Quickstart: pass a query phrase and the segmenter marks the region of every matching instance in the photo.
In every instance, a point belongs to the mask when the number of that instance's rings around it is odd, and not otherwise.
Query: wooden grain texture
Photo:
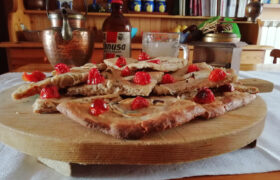
[[[29,17],[30,16],[25,15],[23,12],[24,9],[23,0],[13,0],[14,2],[12,3],[17,4],[17,5],[14,10],[14,12],[9,14],[8,18],[8,22],[9,36],[10,41],[12,41],[14,42],[18,40],[17,35],[17,31],[21,31],[22,30],[20,26],[20,24],[24,24],[27,29],[29,29],[31,28],[30,23],[31,25],[31,21]]]
[[[237,110],[229,112],[222,116],[211,120],[195,120],[185,125],[159,133],[155,133],[140,140],[124,140],[116,139],[110,136],[94,130],[83,127],[60,114],[33,114],[31,106],[35,99],[34,97],[29,98],[22,101],[12,101],[10,95],[14,87],[0,94],[1,99],[3,103],[0,104],[0,140],[4,143],[33,156],[68,162],[87,164],[158,164],[179,163],[191,161],[213,156],[235,150],[245,146],[255,140],[261,133],[263,129],[267,110],[265,102],[259,97],[251,104]]]
[[[249,78],[245,79],[241,79],[239,80],[243,85],[247,86],[251,86],[258,87],[259,91],[263,93],[267,92],[271,92],[273,90],[274,86],[274,84],[272,82],[256,78]]]
[[[240,70],[245,71],[260,71],[275,72],[280,72],[280,64],[241,64],[240,66]]]

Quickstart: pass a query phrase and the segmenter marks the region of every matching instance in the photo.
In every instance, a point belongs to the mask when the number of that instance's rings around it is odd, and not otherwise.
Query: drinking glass
[[[180,34],[178,33],[169,33],[149,32],[144,32],[142,38],[142,50],[148,54],[152,58],[161,56],[178,57],[179,53],[179,49],[182,48],[183,50],[183,59],[187,59],[188,52],[187,50],[187,46],[179,43],[180,38]]]

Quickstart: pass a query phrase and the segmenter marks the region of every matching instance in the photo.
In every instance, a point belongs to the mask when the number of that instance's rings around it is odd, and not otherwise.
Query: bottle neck
[[[123,13],[122,10],[122,4],[116,3],[112,3],[111,8],[112,10],[112,14],[122,14]]]

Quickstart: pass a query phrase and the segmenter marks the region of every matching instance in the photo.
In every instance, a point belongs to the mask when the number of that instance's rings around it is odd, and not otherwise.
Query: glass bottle
[[[111,15],[107,18],[105,20],[102,27],[103,35],[104,55],[104,59],[118,57],[122,56],[125,57],[130,57],[131,55],[131,27],[130,22],[127,18],[123,16],[122,8],[123,4],[123,0],[112,0],[112,2],[111,6],[112,10]]]

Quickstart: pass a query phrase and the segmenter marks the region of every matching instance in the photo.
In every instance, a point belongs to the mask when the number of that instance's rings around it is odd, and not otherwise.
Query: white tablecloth
[[[260,94],[267,103],[268,111],[265,127],[263,133],[258,139],[256,148],[245,148],[229,153],[206,159],[184,164],[174,165],[137,166],[131,165],[96,165],[92,166],[74,178],[72,177],[66,177],[43,165],[37,162],[36,158],[24,154],[10,147],[0,143],[0,179],[20,179],[45,180],[54,179],[58,180],[71,179],[147,179],[151,180],[156,179],[164,179],[206,175],[238,174],[264,172],[280,170],[280,105],[280,72],[255,72],[240,72],[240,78],[259,78],[268,80],[274,83],[274,88],[273,92]],[[2,91],[18,84],[22,83],[21,74],[17,73],[9,73],[0,76],[0,91]]]

